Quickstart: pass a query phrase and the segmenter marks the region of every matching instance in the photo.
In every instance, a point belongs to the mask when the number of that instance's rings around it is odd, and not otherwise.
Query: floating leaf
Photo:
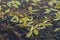
[[[16,8],[18,8],[18,5],[14,4],[12,5]]]
[[[28,10],[32,10],[32,7],[28,7]]]
[[[45,9],[45,12],[43,13],[48,13],[52,10],[48,9]]]
[[[9,1],[8,3],[7,1],[7,6],[11,7],[12,5],[11,1]]]
[[[53,5],[53,1],[50,1],[48,4],[52,6]]]
[[[54,11],[58,11],[58,10],[51,8],[50,9]]]
[[[24,16],[20,14],[19,16],[22,17]]]
[[[57,18],[53,20],[59,20],[60,18],[60,11],[58,11],[55,15],[57,16],[54,18]]]
[[[16,1],[14,2],[18,5],[20,5],[22,4],[18,1]]]
[[[22,23],[23,21],[24,20],[20,19],[19,23]]]
[[[18,22],[19,20],[18,16],[15,16],[9,21],[14,22]]]
[[[18,8],[19,4],[20,5],[22,4],[18,1],[10,1],[6,4],[10,7],[12,7],[12,6],[16,8]]]
[[[11,10],[9,9],[8,9],[4,12],[7,13]]]
[[[33,31],[35,35],[38,35],[39,33],[40,32],[36,29],[33,30]]]
[[[5,5],[2,6],[7,8],[7,6]]]
[[[28,26],[27,21],[28,21],[28,17],[24,17],[20,19],[19,23],[23,23],[24,26]]]
[[[47,27],[39,27],[38,29],[40,30],[41,29],[45,29]]]
[[[51,26],[53,24],[49,23],[41,23],[36,26],[40,27],[37,29],[43,29],[47,27],[45,26]]]
[[[48,4],[51,6],[55,3],[57,3],[57,1],[55,0],[51,0]]]
[[[55,30],[54,28],[54,32],[56,32],[60,30],[60,28],[56,28]]]
[[[26,0],[27,3],[29,0]]]
[[[28,8],[29,13],[33,13],[33,9],[31,6],[29,7]]]
[[[26,37],[28,38],[32,36],[32,31],[31,31],[27,33]]]
[[[60,2],[56,4],[55,8],[60,8]]]
[[[26,26],[30,26],[28,23],[24,22],[23,25]]]
[[[33,10],[35,12],[40,10]]]
[[[35,3],[42,1],[40,0],[31,0]]]
[[[27,22],[28,18],[29,17],[25,17],[21,19],[24,21],[22,22]]]
[[[31,18],[27,20],[29,21],[32,21],[33,19],[33,17],[29,17]]]
[[[31,3],[31,5],[37,6],[37,4],[35,3]]]

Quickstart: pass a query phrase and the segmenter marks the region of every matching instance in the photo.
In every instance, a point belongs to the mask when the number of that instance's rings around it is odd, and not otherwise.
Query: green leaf
[[[8,9],[4,12],[7,13],[11,10],[9,9]]]
[[[22,24],[25,26],[29,26],[29,24],[25,22]]]
[[[33,18],[32,16],[29,20],[28,18],[28,21],[32,21],[33,19]]]
[[[20,5],[22,4],[18,1],[16,1],[14,2],[18,5]]]
[[[20,23],[23,23],[21,22],[26,23],[28,19],[28,18],[29,17],[24,17],[20,19]]]
[[[29,0],[26,0],[27,3]]]
[[[31,5],[37,6],[37,4],[35,3],[31,3]]]
[[[18,8],[20,4],[21,5],[22,4],[18,1],[10,1],[6,4],[10,7],[13,6],[13,7]]]
[[[21,14],[18,16],[23,17],[23,15]]]
[[[29,13],[33,13],[33,9],[31,6],[29,7],[28,8]]]
[[[57,3],[57,1],[55,0],[51,0],[48,4],[51,6],[55,3]]]
[[[39,29],[45,29],[47,27],[43,26],[45,27],[40,27],[37,29],[41,30]]]
[[[44,13],[48,13],[52,10],[47,9],[46,8]]]
[[[40,10],[33,10],[35,12]]]
[[[55,30],[54,28],[54,32],[56,32],[60,30],[60,28],[56,28]]]
[[[60,2],[56,4],[55,8],[60,8]]]
[[[28,7],[28,9],[30,12],[33,8],[32,7]]]
[[[32,36],[32,31],[31,31],[27,33],[26,37],[28,38]]]
[[[58,10],[51,8],[50,9],[54,11],[58,11]]]
[[[31,0],[35,3],[42,1],[40,0]]]
[[[60,18],[60,11],[59,11],[54,15],[56,15],[55,18],[57,18],[53,20],[59,20]]]
[[[35,35],[38,35],[39,33],[40,32],[36,29],[33,30],[35,31],[33,31]]]
[[[37,29],[43,29],[47,27],[45,26],[51,26],[53,24],[49,23],[40,23],[38,26],[40,27]]]
[[[23,21],[24,20],[20,19],[19,23],[22,23]]]
[[[18,5],[14,4],[12,5],[16,8],[18,8]]]
[[[8,3],[7,1],[7,6],[11,7],[12,5],[11,1],[9,1]]]
[[[2,6],[7,8],[7,6],[5,5]]]
[[[52,6],[53,5],[53,1],[50,1],[48,4]]]
[[[9,21],[14,22],[18,22],[19,20],[18,16],[15,16]]]

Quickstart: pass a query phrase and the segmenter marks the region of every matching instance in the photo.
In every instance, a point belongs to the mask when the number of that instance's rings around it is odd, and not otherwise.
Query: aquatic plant
[[[60,20],[60,4],[59,5],[60,1],[59,0],[46,0],[45,2],[44,0],[9,0],[6,2],[4,0],[0,0],[0,18],[2,23],[0,23],[1,25],[4,24],[4,26],[8,27],[8,28],[4,28],[9,30],[12,31],[13,33],[16,33],[16,35],[20,33],[16,32],[18,30],[18,28],[20,29],[20,28],[26,28],[26,30],[28,30],[28,32],[25,35],[26,38],[30,38],[30,37],[33,37],[35,35],[35,36],[38,36],[40,33],[40,31],[46,29],[46,28],[50,28],[52,26],[53,27],[53,24],[52,23],[53,21],[57,21]],[[60,31],[60,28],[59,27],[53,30],[55,32]],[[49,34],[51,34],[48,32],[48,34],[45,36],[49,38],[50,36]],[[3,23],[6,22],[6,25]],[[15,29],[15,27],[18,27]],[[12,27],[12,29],[10,27]],[[1,27],[3,29],[4,27],[3,28]],[[8,24],[8,25],[7,24]],[[6,25],[7,25],[7,26]],[[10,29],[9,29],[10,28]],[[54,35],[53,35],[54,36]],[[49,37],[48,36],[49,36]]]

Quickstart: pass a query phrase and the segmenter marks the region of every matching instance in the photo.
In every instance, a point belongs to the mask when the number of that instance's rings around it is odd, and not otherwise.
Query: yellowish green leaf
[[[14,2],[18,5],[20,5],[22,4],[18,1],[16,1]]]
[[[32,10],[32,7],[28,7],[28,10]]]
[[[11,10],[9,9],[8,9],[4,12],[7,13]]]
[[[36,29],[33,30],[33,31],[35,35],[38,35],[39,33],[40,32]]]
[[[9,21],[14,22],[18,22],[19,20],[18,16],[15,16]]]
[[[19,16],[22,17],[24,16],[20,14]]]
[[[26,2],[29,2],[29,0],[26,0]]]
[[[28,38],[32,36],[32,31],[31,31],[27,33],[26,37]]]
[[[55,30],[54,28],[54,32],[56,32],[60,30],[60,28],[56,28]]]
[[[11,6],[15,6],[13,7],[18,8],[18,5],[14,4]]]
[[[53,20],[59,20],[60,18],[60,12],[59,10],[56,14],[56,17],[54,18],[57,18]]]
[[[43,13],[48,13],[52,10],[48,9],[45,9],[45,12]]]
[[[60,2],[58,2],[55,7],[56,8],[60,8]]]
[[[31,0],[35,3],[42,1],[40,0]]]
[[[11,7],[12,5],[10,4],[12,4],[10,0],[8,3],[7,1],[7,6]]]

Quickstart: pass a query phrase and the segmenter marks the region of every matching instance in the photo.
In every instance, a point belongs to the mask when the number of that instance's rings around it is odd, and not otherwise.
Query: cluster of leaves
[[[16,8],[20,7],[18,6],[21,5],[19,1],[10,1],[6,4],[10,7],[12,7],[12,6]]]
[[[14,23],[19,23],[19,24],[15,24],[18,25],[19,27],[28,27],[29,28],[29,32],[27,34],[26,37],[29,37],[32,36],[33,32],[35,35],[38,35],[39,34],[39,31],[38,30],[46,28],[47,26],[51,26],[52,25],[51,22],[57,19],[60,20],[60,10],[58,10],[60,8],[60,4],[59,3],[60,1],[56,1],[56,0],[50,1],[48,2],[48,5],[52,6],[50,8],[48,6],[45,5],[45,6],[43,6],[42,7],[38,5],[41,4],[43,1],[42,0],[25,0],[26,4],[22,4],[24,2],[24,0],[21,0],[21,2],[17,0],[12,0],[7,2],[7,3],[6,2],[2,2],[4,4],[0,5],[0,17],[2,17],[3,19],[2,20],[4,20],[4,18],[5,16],[3,15],[8,14],[10,17],[12,16],[12,18],[9,21]],[[26,7],[25,9],[23,9],[22,13],[17,11],[12,11],[13,9],[10,8],[17,8],[18,9],[21,5],[23,8]],[[55,16],[54,18],[48,17],[48,16],[46,16],[47,14],[50,14],[51,11],[58,11],[54,14]],[[45,12],[44,13],[46,15],[42,16],[43,17],[41,20],[40,15],[38,12],[41,11],[41,9],[43,10],[44,8]],[[37,6],[39,8],[35,9],[33,8],[33,5],[35,7]],[[54,3],[56,3],[56,6],[53,8]],[[3,10],[3,8],[8,8],[6,10],[2,11]],[[36,15],[37,17],[31,15]],[[26,5],[28,5],[27,8]],[[34,19],[34,17],[37,19]],[[58,30],[60,30],[60,28]],[[40,2],[42,2],[40,3]],[[29,5],[29,4],[31,4]],[[2,7],[4,7],[2,8]],[[25,11],[25,10],[27,10]],[[57,29],[55,31],[57,30]],[[2,0],[1,0],[2,1]],[[21,10],[20,10],[21,11]],[[24,12],[23,11],[24,11]],[[42,13],[43,14],[43,13]],[[53,13],[52,13],[53,14]],[[39,19],[38,18],[39,18]],[[51,20],[52,19],[52,20]]]

